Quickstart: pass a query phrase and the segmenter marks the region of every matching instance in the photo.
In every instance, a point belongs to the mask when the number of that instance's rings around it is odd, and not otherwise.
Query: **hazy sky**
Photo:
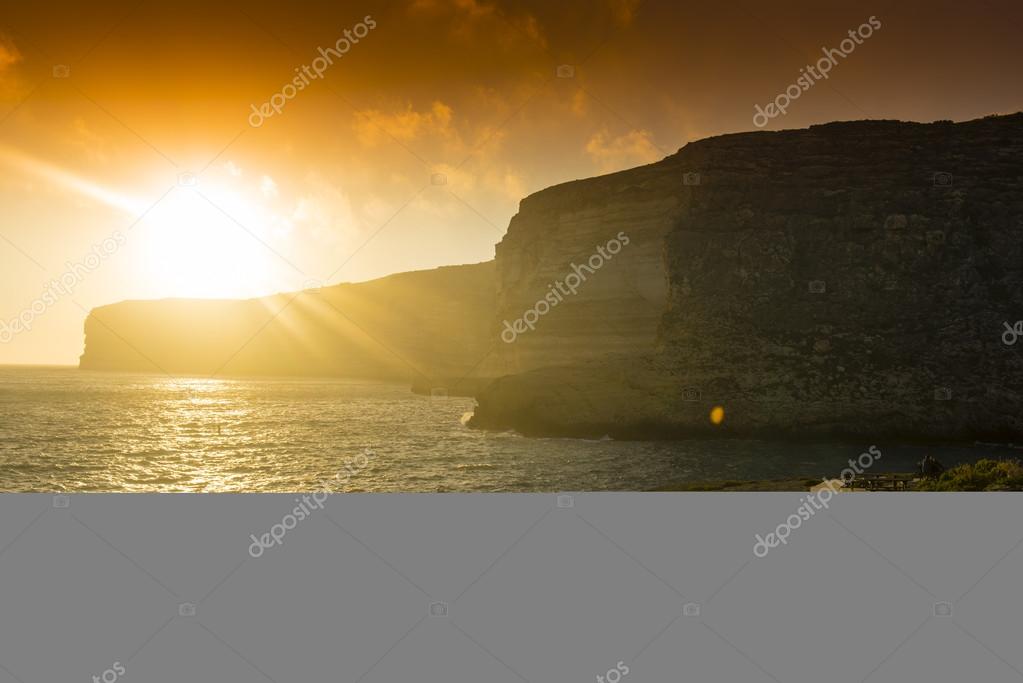
[[[765,105],[800,77],[800,71],[874,15],[881,27],[765,127],[769,130],[858,118],[965,119],[1023,109],[1022,3],[929,1],[756,3],[740,2],[403,0],[390,2],[17,2],[0,0],[0,326],[21,315],[33,327],[0,344],[0,363],[75,363],[82,348],[82,323],[88,308],[125,299],[176,296],[250,296],[298,288],[311,282],[359,281],[399,271],[487,260],[523,196],[555,183],[652,162],[703,136],[753,129],[754,104]],[[67,279],[73,291],[55,293],[50,283],[107,239],[107,246]],[[335,48],[349,30],[345,53],[311,79],[319,48]],[[253,127],[253,109],[284,90],[282,110]],[[571,79],[554,76],[560,63],[575,66]]]

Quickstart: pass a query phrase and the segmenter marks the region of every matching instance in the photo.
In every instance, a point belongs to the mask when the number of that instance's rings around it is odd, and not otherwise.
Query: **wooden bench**
[[[843,486],[851,490],[860,489],[870,491],[904,491],[912,489],[912,484],[917,478],[916,474],[888,472],[890,473],[864,473],[856,476]]]

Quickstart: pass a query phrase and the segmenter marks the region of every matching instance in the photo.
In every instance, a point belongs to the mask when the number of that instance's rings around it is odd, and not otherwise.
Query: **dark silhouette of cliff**
[[[606,276],[623,284],[662,278],[662,291],[650,284],[648,298],[661,303],[657,325],[636,325],[634,351],[595,354],[593,339],[561,337],[555,351],[545,329],[563,329],[545,320],[512,345],[546,344],[546,363],[502,376],[479,393],[474,426],[517,429],[530,434],[610,435],[628,438],[706,434],[868,438],[889,435],[915,439],[966,439],[1023,440],[1023,344],[1010,347],[1001,341],[1005,324],[1023,316],[1023,113],[959,123],[848,122],[788,131],[734,134],[693,142],[661,163],[548,189],[514,219],[504,244],[521,245],[510,254],[498,249],[499,304],[515,299],[512,311],[532,299],[530,278],[521,276],[523,259],[546,280],[575,256],[556,250],[569,240],[557,230],[574,222],[588,227],[588,243],[627,224],[630,212],[640,218],[644,240],[656,240],[662,258],[656,265],[640,258],[644,272],[631,272],[625,259],[608,265]],[[601,316],[581,300],[550,315]],[[717,426],[707,418],[713,406],[724,406],[725,420]],[[655,228],[650,217],[654,205],[665,208]],[[601,329],[596,317],[580,327]],[[616,329],[613,314],[604,329]]]
[[[1003,343],[1004,324],[1023,318],[1023,113],[959,123],[845,122],[787,131],[732,134],[693,142],[660,163],[555,186],[524,198],[492,262],[395,275],[373,281],[246,301],[127,302],[97,309],[88,317],[82,368],[198,374],[325,375],[410,380],[419,391],[439,386],[478,397],[472,426],[539,434],[644,438],[727,435],[1023,441],[1023,346]],[[628,244],[548,309],[510,343],[501,333],[549,296],[572,271],[621,233]],[[715,406],[724,407],[724,419],[715,425],[708,417]]]

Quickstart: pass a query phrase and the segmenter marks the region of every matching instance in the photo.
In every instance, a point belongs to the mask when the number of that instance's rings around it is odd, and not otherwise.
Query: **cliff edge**
[[[492,334],[533,306],[542,284],[565,278],[571,266],[622,229],[638,236],[578,289],[510,342],[501,344],[490,372],[497,379],[480,392],[471,425],[533,434],[646,438],[704,435],[877,438],[886,436],[917,440],[1023,440],[1023,346],[1003,343],[1004,325],[1023,316],[1023,113],[959,123],[847,122],[788,131],[734,134],[693,142],[661,162],[625,172],[551,188],[525,200],[496,254],[498,316]],[[715,405],[724,408],[724,420],[715,425],[708,416]]]
[[[150,372],[207,376],[244,375],[336,376],[408,381],[424,391],[440,386],[453,393],[472,393],[478,380],[468,376],[490,346],[489,327],[494,306],[493,261],[398,274],[363,283],[343,284],[247,300],[197,300],[129,301],[93,309],[85,321],[85,350],[80,360],[80,369]]]

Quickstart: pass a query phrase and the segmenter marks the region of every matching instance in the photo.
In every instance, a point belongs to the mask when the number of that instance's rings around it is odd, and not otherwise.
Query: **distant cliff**
[[[622,229],[635,241],[511,343],[500,344],[488,372],[498,378],[480,393],[472,425],[542,434],[671,437],[702,434],[869,438],[1023,440],[1023,343],[1008,347],[1002,341],[1003,323],[1023,319],[1023,114],[959,123],[918,124],[887,121],[836,123],[799,130],[728,135],[694,142],[658,164],[554,187],[524,200],[497,252],[497,314],[492,334],[533,306],[546,287]],[[712,406],[724,406],[725,421],[714,426],[708,418]]]
[[[471,373],[490,348],[489,329],[494,306],[493,261],[484,263],[399,274],[363,283],[345,284],[243,301],[201,300],[132,301],[96,308],[85,322],[85,350],[80,361],[81,369],[138,371],[196,375],[303,375],[360,377],[411,381],[422,390],[441,385],[456,393],[472,389]]]

